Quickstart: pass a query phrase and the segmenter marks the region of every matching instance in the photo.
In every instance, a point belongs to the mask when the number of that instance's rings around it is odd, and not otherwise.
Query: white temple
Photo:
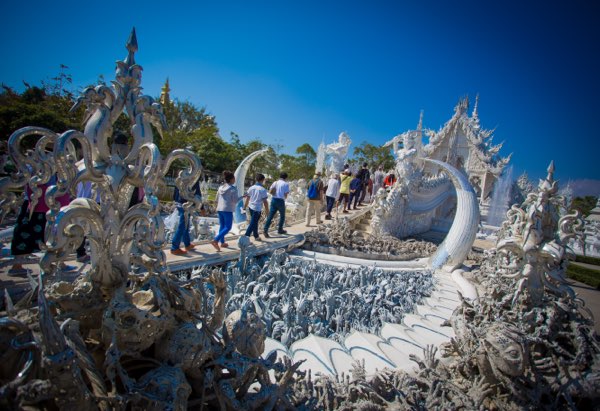
[[[494,146],[492,142],[493,136],[493,130],[486,130],[481,127],[478,113],[478,95],[471,116],[468,115],[469,101],[467,97],[459,101],[454,110],[454,114],[439,131],[425,130],[425,134],[429,137],[429,143],[422,148],[423,157],[446,162],[466,174],[478,197],[484,215],[487,210],[494,185],[500,176],[503,170],[510,160],[512,153],[505,157],[498,155],[503,143]],[[426,168],[425,171],[438,172],[432,168]]]
[[[45,190],[47,234],[41,255],[0,258],[0,266],[38,264],[37,280],[26,270],[29,289],[15,302],[6,288],[0,314],[0,344],[2,348],[0,409],[158,410],[213,409],[233,410],[296,409],[316,410],[383,409],[592,409],[600,397],[600,343],[590,314],[564,277],[569,240],[581,239],[583,223],[579,213],[560,215],[565,206],[551,162],[546,178],[506,214],[496,245],[483,253],[473,249],[480,220],[480,206],[487,204],[493,186],[511,157],[499,157],[500,145],[492,146],[492,132],[480,128],[476,103],[471,117],[467,115],[468,99],[460,100],[453,117],[437,132],[422,129],[422,115],[418,127],[393,138],[398,180],[388,191],[380,187],[374,201],[309,231],[302,221],[277,236],[238,236],[226,252],[214,252],[208,240],[190,247],[195,256],[166,256],[162,206],[156,196],[175,160],[188,165],[175,180],[189,214],[200,208],[201,200],[192,190],[203,169],[197,154],[183,148],[163,156],[153,142],[151,124],[159,131],[165,119],[161,105],[140,92],[142,67],[134,61],[138,43],[134,29],[126,45],[128,58],[117,62],[116,79],[109,86],[88,87],[76,103],[89,106],[83,133],[74,129],[59,133],[39,127],[23,127],[10,135],[8,149],[18,171],[0,180],[0,214],[15,197],[13,190],[29,186],[33,206]],[[318,171],[329,154],[329,174],[342,171],[351,141],[344,131],[335,142],[320,148]],[[108,146],[112,125],[126,110],[134,143],[125,159]],[[291,182],[287,205],[291,219],[306,203],[306,181]],[[79,197],[62,208],[57,198],[74,191],[80,181],[92,183],[102,201]],[[86,237],[91,257],[71,279],[62,272]],[[239,198],[244,192],[245,177],[253,160],[267,152],[264,148],[248,155],[234,172]],[[425,244],[411,237],[433,231],[444,234],[440,244]],[[143,202],[129,207],[134,187],[145,189]],[[25,151],[21,141],[28,136],[39,136],[34,150]],[[233,218],[238,227],[247,221],[238,203]],[[600,202],[588,219],[590,224],[599,224]],[[163,90],[163,102],[168,103],[168,83]],[[78,155],[73,146],[75,140],[83,149]],[[422,133],[430,137],[423,146]]]

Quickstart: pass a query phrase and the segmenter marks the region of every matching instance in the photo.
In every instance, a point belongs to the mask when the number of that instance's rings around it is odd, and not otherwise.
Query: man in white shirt
[[[332,219],[331,212],[334,205],[339,196],[340,190],[340,182],[338,174],[332,174],[327,184],[326,197],[326,209],[327,215],[326,213],[325,219],[330,220]]]
[[[274,182],[271,186],[269,191],[272,195],[270,210],[269,214],[264,227],[264,233],[265,237],[270,238],[268,231],[276,212],[279,212],[279,217],[278,234],[287,234],[283,227],[285,222],[285,215],[286,211],[285,206],[285,200],[287,197],[290,190],[288,182],[286,181],[288,177],[287,173],[283,172],[280,175],[280,179]]]
[[[251,218],[250,223],[244,235],[249,236],[252,234],[257,241],[261,241],[258,231],[258,225],[263,206],[268,210],[268,205],[267,201],[268,195],[267,191],[263,186],[265,178],[264,174],[258,173],[256,176],[256,183],[248,189],[247,196],[245,201],[244,208],[250,208]]]

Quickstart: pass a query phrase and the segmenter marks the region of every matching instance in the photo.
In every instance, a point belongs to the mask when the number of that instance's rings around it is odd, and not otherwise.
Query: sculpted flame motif
[[[73,109],[85,104],[84,132],[69,130],[59,135],[49,130],[35,127],[26,127],[15,132],[9,139],[9,152],[19,170],[16,175],[0,180],[0,190],[29,184],[33,192],[31,201],[35,205],[40,199],[40,185],[47,183],[54,174],[58,181],[46,191],[46,200],[51,210],[48,216],[47,251],[40,264],[45,273],[54,273],[59,261],[63,260],[78,247],[86,235],[91,247],[91,268],[90,279],[105,288],[119,287],[126,279],[129,269],[134,231],[146,233],[138,247],[147,258],[144,264],[152,272],[165,272],[165,258],[161,248],[164,236],[164,230],[156,194],[159,186],[165,183],[164,177],[175,160],[184,160],[190,167],[180,173],[175,183],[187,198],[195,198],[190,188],[201,172],[200,160],[189,150],[174,150],[163,159],[155,143],[151,123],[160,132],[167,127],[161,106],[148,96],[140,95],[141,67],[135,63],[134,54],[138,49],[134,30],[127,44],[128,54],[126,59],[117,63],[117,79],[112,82],[112,88],[104,85],[86,88],[76,102]],[[110,149],[108,142],[113,130],[112,125],[125,109],[131,121],[132,148],[126,157]],[[78,198],[61,210],[56,198],[67,193],[75,196],[78,183],[91,183],[100,200]],[[21,141],[31,135],[41,135],[32,153],[21,153]],[[144,188],[145,201],[129,209],[129,203],[135,187]],[[75,151],[74,141],[81,147],[81,155]]]
[[[32,290],[15,305],[5,293],[6,317],[0,318],[0,408],[5,409],[157,410],[214,409],[478,409],[592,409],[600,399],[600,344],[591,319],[564,280],[565,242],[579,234],[580,222],[578,215],[559,216],[560,201],[550,167],[547,179],[518,207],[512,208],[499,236],[498,250],[491,250],[482,265],[472,273],[480,292],[477,301],[463,301],[450,320],[456,337],[443,346],[444,362],[436,358],[437,348],[428,346],[421,357],[411,356],[419,367],[412,373],[387,369],[367,377],[364,366],[356,365],[351,378],[325,378],[297,372],[299,364],[275,362],[277,353],[261,358],[266,327],[283,342],[301,332],[292,323],[309,325],[312,332],[319,333],[327,326],[317,315],[320,311],[338,330],[348,319],[342,308],[366,318],[402,316],[397,306],[371,313],[362,301],[381,307],[386,297],[412,298],[428,279],[416,272],[413,281],[395,283],[373,269],[336,269],[298,264],[278,250],[262,268],[251,258],[257,249],[245,236],[240,240],[241,258],[227,270],[205,267],[179,279],[166,271],[161,246],[164,239],[156,191],[174,160],[185,160],[189,166],[175,182],[186,198],[192,198],[191,186],[200,173],[200,161],[188,150],[176,150],[163,159],[153,141],[151,125],[164,126],[160,108],[150,97],[140,96],[141,68],[134,60],[137,44],[134,31],[127,44],[128,58],[118,63],[114,85],[86,89],[77,104],[86,104],[84,133],[72,130],[59,134],[37,127],[26,127],[12,134],[8,151],[19,171],[0,181],[0,192],[7,200],[6,189],[30,185],[33,205],[40,200],[41,186],[57,175],[56,184],[48,188],[45,200],[49,204],[47,242],[39,281],[29,278]],[[91,243],[91,270],[72,283],[52,282],[57,265],[79,246],[85,234]],[[129,155],[112,151],[108,145],[112,124],[126,108],[135,142]],[[78,199],[60,210],[56,197],[75,191],[78,182],[91,182],[101,201]],[[143,276],[130,273],[131,243],[135,240],[143,255],[140,260],[149,272]],[[145,188],[145,201],[129,209],[129,200],[134,187]],[[436,195],[406,204],[423,210],[435,205]],[[394,189],[386,201],[380,194],[378,207],[391,207],[395,195],[416,193]],[[23,152],[21,144],[24,137],[40,136],[33,152]],[[225,320],[225,306],[238,308]],[[435,179],[423,183],[435,192]],[[226,303],[227,289],[237,292]],[[82,147],[81,155],[75,151],[74,140]],[[364,324],[353,322],[347,325],[356,329]],[[37,294],[37,308],[29,307]]]
[[[560,207],[565,208],[564,199],[556,194],[558,190],[557,182],[553,180],[554,164],[550,163],[546,180],[541,180],[537,192],[529,194],[521,207],[513,206],[507,214],[507,220],[503,224],[497,249],[508,258],[509,262],[502,275],[506,277],[518,279],[518,286],[513,298],[513,306],[525,291],[529,304],[533,306],[540,306],[543,302],[544,293],[548,291],[559,296],[575,297],[571,288],[567,286],[561,265],[566,252],[565,247],[571,238],[582,234],[583,222],[578,212],[560,217]]]
[[[16,131],[9,139],[9,153],[19,170],[13,175],[0,181],[1,205],[15,200],[6,191],[28,184],[32,190],[31,203],[40,201],[41,186],[56,175],[56,183],[47,188],[45,200],[50,208],[39,282],[31,279],[32,291],[16,304],[5,294],[8,317],[0,318],[0,347],[8,348],[15,360],[0,364],[0,409],[107,409],[184,410],[194,403],[209,409],[267,409],[285,401],[285,390],[298,366],[275,364],[275,358],[257,358],[263,351],[264,325],[255,314],[229,319],[222,333],[227,341],[215,334],[224,324],[226,287],[223,273],[217,269],[181,282],[168,272],[163,251],[164,231],[156,190],[165,183],[165,175],[175,161],[186,163],[175,182],[183,197],[190,199],[184,206],[187,210],[201,205],[191,188],[202,172],[198,156],[187,150],[175,150],[163,158],[154,142],[152,124],[160,133],[167,128],[161,106],[150,97],[141,94],[141,68],[134,60],[137,42],[134,30],[127,43],[128,57],[117,63],[116,78],[111,87],[102,85],[85,89],[73,108],[85,105],[84,132],[70,130],[60,134],[37,127],[27,127]],[[54,274],[86,236],[91,249],[91,267],[72,283],[56,280]],[[128,154],[109,143],[114,123],[124,110],[128,113],[133,144]],[[56,197],[69,193],[74,196],[79,183],[91,183],[93,198],[77,198],[61,209]],[[130,208],[129,204],[134,187],[145,189],[144,201]],[[35,150],[24,152],[21,146],[23,138],[39,135]],[[130,271],[132,261],[148,270],[143,277]],[[36,289],[38,297],[38,310],[29,308]],[[268,371],[275,370],[279,384],[273,384]],[[261,383],[258,390],[250,392],[249,387],[255,382]],[[132,242],[141,255],[132,255]],[[214,294],[207,298],[205,287]]]

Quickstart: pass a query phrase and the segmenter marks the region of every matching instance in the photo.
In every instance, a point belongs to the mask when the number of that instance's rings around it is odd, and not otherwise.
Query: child
[[[247,197],[244,204],[244,209],[250,208],[251,218],[250,223],[244,235],[249,237],[251,233],[257,241],[262,241],[258,232],[258,225],[263,206],[268,213],[268,204],[267,200],[268,196],[267,190],[263,186],[265,178],[264,174],[258,173],[256,176],[256,183],[248,189]]]

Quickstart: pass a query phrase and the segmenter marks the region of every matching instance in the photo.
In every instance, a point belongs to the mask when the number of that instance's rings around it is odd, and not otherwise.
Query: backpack
[[[317,199],[319,198],[318,191],[318,185],[319,181],[318,179],[316,180],[311,180],[311,182],[308,188],[307,193],[307,197],[310,199]]]

